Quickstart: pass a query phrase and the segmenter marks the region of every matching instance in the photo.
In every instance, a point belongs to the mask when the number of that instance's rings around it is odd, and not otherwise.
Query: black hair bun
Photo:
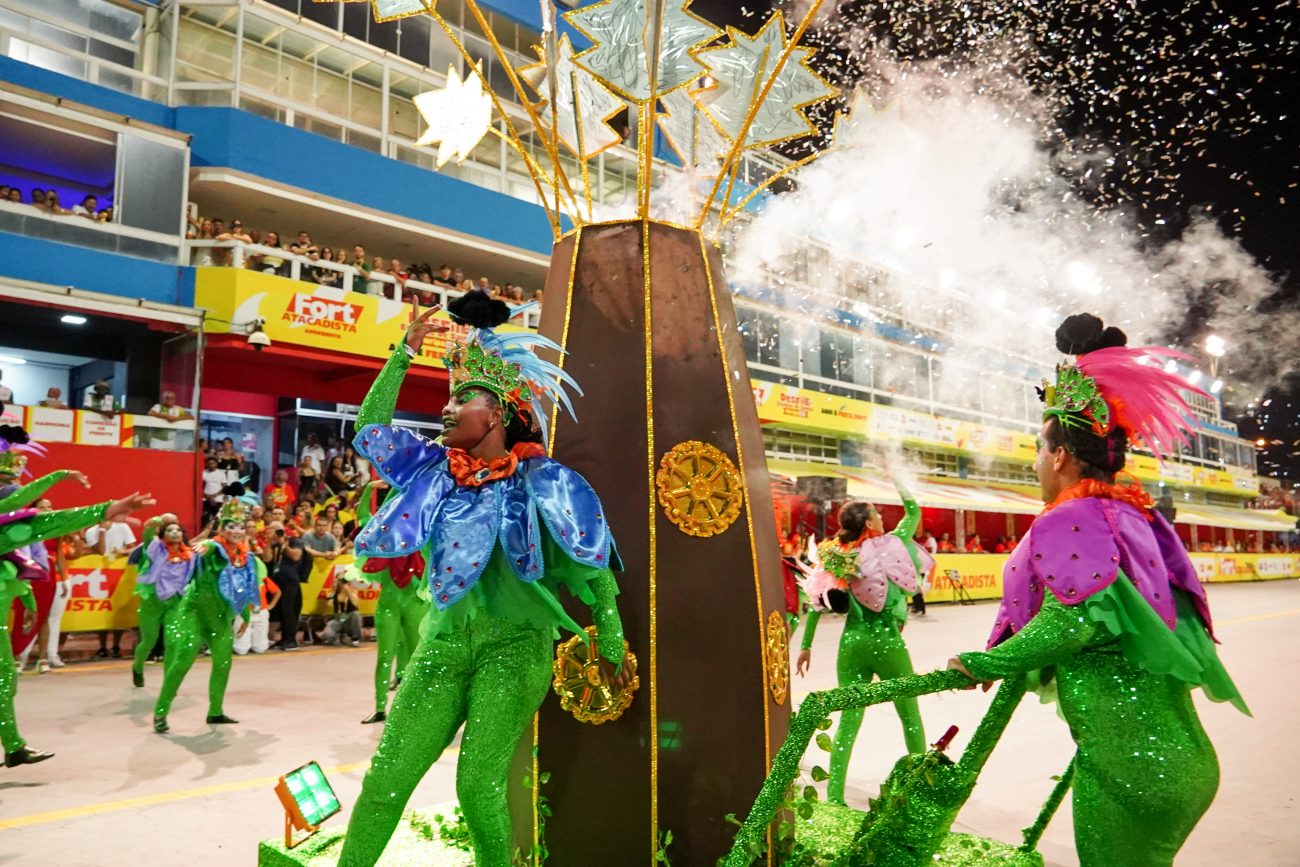
[[[833,613],[843,614],[848,612],[849,608],[849,595],[847,591],[840,589],[831,589],[826,592],[825,597]]]
[[[479,328],[492,328],[503,324],[511,318],[511,309],[505,302],[493,299],[481,291],[474,290],[450,301],[447,307],[448,312],[456,322]]]
[[[30,441],[28,434],[22,426],[16,425],[0,425],[0,438],[4,439],[13,445],[28,444]],[[4,406],[0,403],[0,407]]]
[[[242,482],[236,481],[228,484],[222,489],[222,494],[228,496],[237,498],[242,496],[246,493],[246,489]]]
[[[1055,332],[1056,349],[1065,354],[1072,355],[1081,355],[1104,348],[1127,346],[1127,336],[1123,331],[1115,327],[1104,327],[1103,321],[1093,314],[1082,313],[1070,316],[1062,322]]]

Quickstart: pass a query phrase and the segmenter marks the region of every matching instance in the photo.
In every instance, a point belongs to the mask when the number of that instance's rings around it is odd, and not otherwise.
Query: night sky
[[[1259,308],[1259,327],[1267,334],[1279,312],[1300,310],[1300,212],[1300,126],[1295,94],[1300,93],[1300,3],[1290,0],[1258,3],[1206,0],[1122,2],[1118,0],[935,2],[921,5],[902,0],[828,0],[822,9],[838,12],[804,41],[820,46],[817,62],[828,78],[845,89],[859,83],[870,87],[873,57],[898,61],[977,57],[997,41],[996,62],[1014,64],[1017,74],[1052,96],[1062,138],[1105,144],[1117,154],[1113,172],[1085,192],[1101,207],[1128,209],[1154,245],[1176,239],[1195,215],[1209,216],[1275,275],[1279,290]],[[1225,414],[1238,421],[1243,436],[1264,442],[1259,451],[1260,472],[1300,484],[1300,380],[1293,361],[1265,393],[1228,392]],[[755,32],[771,4],[765,0],[696,0],[691,10],[714,22]],[[1210,299],[1190,296],[1183,321],[1169,323],[1167,338],[1190,346],[1204,336]],[[1300,360],[1300,334],[1287,327],[1275,335],[1278,359]],[[1230,346],[1222,370],[1231,385],[1233,360]]]

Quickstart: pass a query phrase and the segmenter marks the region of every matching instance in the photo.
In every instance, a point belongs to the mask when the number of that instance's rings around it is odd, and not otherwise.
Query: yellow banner
[[[867,440],[903,442],[982,457],[1032,464],[1036,454],[1036,436],[966,421],[959,421],[775,383],[753,380],[752,384],[760,421],[814,432]],[[1162,464],[1150,456],[1134,454],[1129,456],[1127,470],[1143,481],[1164,482],[1171,485],[1252,496],[1259,494],[1258,478],[1245,469],[1232,468],[1216,469],[1193,464],[1169,462]]]
[[[96,554],[71,561],[68,565],[70,593],[62,624],[63,631],[95,631],[111,629],[128,629],[138,626],[137,603],[134,593],[134,569],[127,575],[127,560],[123,557],[110,559]],[[315,557],[310,580],[303,587],[303,616],[318,614],[328,616],[332,611],[328,598],[335,577],[354,561],[353,555],[345,555],[331,561]],[[368,616],[374,613],[380,587],[374,583],[358,584],[362,616]]]
[[[1286,578],[1300,578],[1300,554],[1207,553],[1190,554],[1202,582],[1232,582],[1266,580]]]
[[[935,556],[936,564],[931,593],[926,597],[928,602],[957,601],[957,589],[947,576],[950,571],[955,571],[967,593],[974,599],[1000,599],[1003,594],[1003,569],[1008,557],[1000,554],[941,554]]]
[[[410,305],[383,297],[330,288],[244,269],[200,267],[196,269],[195,306],[208,309],[214,317],[229,321],[204,320],[206,333],[243,333],[243,328],[232,328],[229,322],[243,324],[264,319],[263,330],[273,342],[348,353],[382,359],[389,357],[393,347],[403,339],[410,315]],[[443,368],[442,358],[450,341],[463,340],[469,328],[452,323],[445,311],[439,311],[434,318],[450,325],[451,331],[431,334],[425,341],[423,354],[414,359],[414,364]],[[497,330],[526,330],[508,324]]]

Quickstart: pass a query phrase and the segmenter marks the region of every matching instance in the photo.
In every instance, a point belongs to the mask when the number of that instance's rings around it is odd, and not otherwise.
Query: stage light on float
[[[324,821],[340,811],[340,804],[318,763],[313,761],[282,776],[277,783],[275,791],[285,809],[285,848],[292,848],[303,842],[316,832]]]

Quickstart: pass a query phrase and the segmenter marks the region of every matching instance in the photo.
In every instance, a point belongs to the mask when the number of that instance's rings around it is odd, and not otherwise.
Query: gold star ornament
[[[438,143],[437,168],[441,168],[454,156],[459,164],[467,158],[491,126],[493,109],[491,97],[483,91],[481,79],[477,71],[462,82],[454,66],[449,65],[445,87],[441,90],[416,95],[413,100],[426,126],[426,130],[415,143],[418,147]]]

